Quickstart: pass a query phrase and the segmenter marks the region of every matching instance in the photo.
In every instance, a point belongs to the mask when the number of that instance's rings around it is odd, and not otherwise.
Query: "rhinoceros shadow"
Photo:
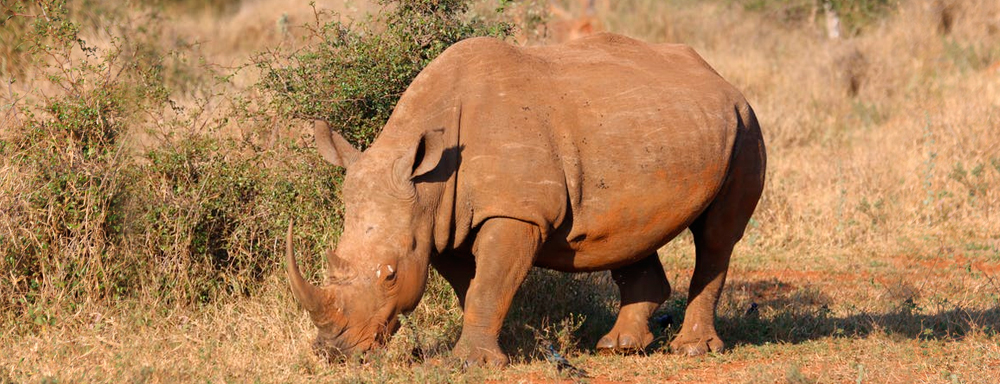
[[[863,338],[878,334],[894,339],[914,339],[948,341],[958,341],[973,333],[980,332],[994,336],[1000,330],[1000,307],[995,304],[990,308],[969,309],[956,302],[950,302],[945,299],[921,299],[919,294],[903,289],[901,293],[892,287],[886,289],[883,302],[877,305],[878,309],[856,308],[864,305],[835,300],[821,289],[807,284],[798,286],[775,279],[752,281],[733,281],[727,289],[733,292],[761,292],[760,296],[745,301],[737,300],[717,321],[717,329],[728,345],[761,345],[769,343],[799,343],[828,337]],[[831,308],[837,308],[837,312],[848,312],[848,314],[837,316]]]
[[[959,341],[976,331],[991,336],[1000,332],[1000,306],[983,309],[969,309],[953,303],[907,297],[907,291],[886,294],[886,305],[879,305],[880,310],[853,309],[859,305],[836,300],[817,286],[772,279],[731,281],[727,286],[717,323],[718,332],[729,346],[786,343],[796,344],[828,337],[845,338],[863,338],[878,334],[894,339],[913,339],[947,341]],[[514,359],[530,361],[540,358],[537,348],[540,339],[547,339],[579,353],[596,353],[594,346],[599,338],[613,326],[617,313],[617,290],[608,272],[571,275],[539,270],[533,272],[517,296],[502,333],[501,342]],[[679,329],[683,319],[687,295],[686,284],[678,284],[670,299],[650,318],[650,327],[656,338],[646,353],[666,352],[670,341]],[[848,315],[837,316],[831,308],[843,313],[847,307]]]
[[[601,272],[570,274],[534,268],[518,291],[501,332],[501,347],[510,354],[514,361],[529,362],[543,357],[540,347],[544,340],[565,351],[590,353],[597,341],[613,326],[617,316],[618,292],[609,272]]]

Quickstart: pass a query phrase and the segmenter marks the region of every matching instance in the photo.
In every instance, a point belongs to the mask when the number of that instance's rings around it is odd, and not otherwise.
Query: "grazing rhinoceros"
[[[621,309],[613,329],[597,343],[598,349],[633,350],[645,348],[652,340],[647,319],[671,292],[656,250],[689,227],[696,246],[696,262],[683,327],[669,347],[679,354],[696,355],[724,348],[714,326],[715,309],[727,272],[730,256],[756,206],[764,185],[765,149],[756,117],[744,97],[689,47],[669,44],[654,45],[611,34],[599,34],[562,45],[542,47],[517,47],[489,38],[474,38],[453,45],[421,72],[407,89],[381,133],[369,149],[362,153],[320,121],[315,124],[316,145],[325,160],[348,169],[342,186],[346,225],[335,251],[328,252],[328,286],[315,286],[304,280],[296,265],[288,232],[287,267],[295,298],[308,310],[318,329],[316,347],[332,356],[371,349],[384,344],[399,326],[396,315],[414,310],[424,291],[431,265],[453,286],[464,311],[464,326],[453,353],[470,364],[506,364],[508,359],[498,346],[498,335],[516,290],[533,266],[568,272],[610,271],[621,293]]]

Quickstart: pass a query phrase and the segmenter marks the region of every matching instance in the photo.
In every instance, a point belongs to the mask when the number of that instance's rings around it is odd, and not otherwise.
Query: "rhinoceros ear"
[[[337,133],[331,131],[329,125],[324,121],[318,120],[314,122],[314,132],[317,148],[322,157],[328,162],[334,165],[346,168],[355,162],[360,157],[361,152],[350,144],[347,140]]]
[[[445,149],[444,138],[444,128],[433,129],[422,134],[415,147],[408,151],[406,155],[398,161],[394,169],[398,180],[409,180],[425,174],[435,169],[441,160]]]

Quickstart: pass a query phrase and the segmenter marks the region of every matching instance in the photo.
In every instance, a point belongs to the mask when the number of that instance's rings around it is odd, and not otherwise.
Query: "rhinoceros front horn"
[[[287,232],[286,239],[286,269],[290,280],[292,291],[296,299],[305,309],[311,313],[318,311],[322,308],[325,302],[327,292],[321,288],[314,285],[306,281],[300,272],[293,252],[292,239],[292,233],[293,223],[290,221]]]

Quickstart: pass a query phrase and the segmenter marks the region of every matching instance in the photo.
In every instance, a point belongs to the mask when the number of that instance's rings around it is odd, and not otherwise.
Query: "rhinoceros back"
[[[413,84],[438,99],[449,97],[459,115],[456,119],[461,160],[454,183],[455,228],[474,228],[491,217],[507,217],[537,224],[548,238],[537,265],[568,271],[597,270],[627,264],[652,253],[689,225],[714,198],[726,176],[735,137],[749,109],[742,95],[724,80],[691,49],[681,45],[651,45],[620,36],[600,34],[562,45],[521,49],[493,39],[472,39],[455,45],[431,65]]]

